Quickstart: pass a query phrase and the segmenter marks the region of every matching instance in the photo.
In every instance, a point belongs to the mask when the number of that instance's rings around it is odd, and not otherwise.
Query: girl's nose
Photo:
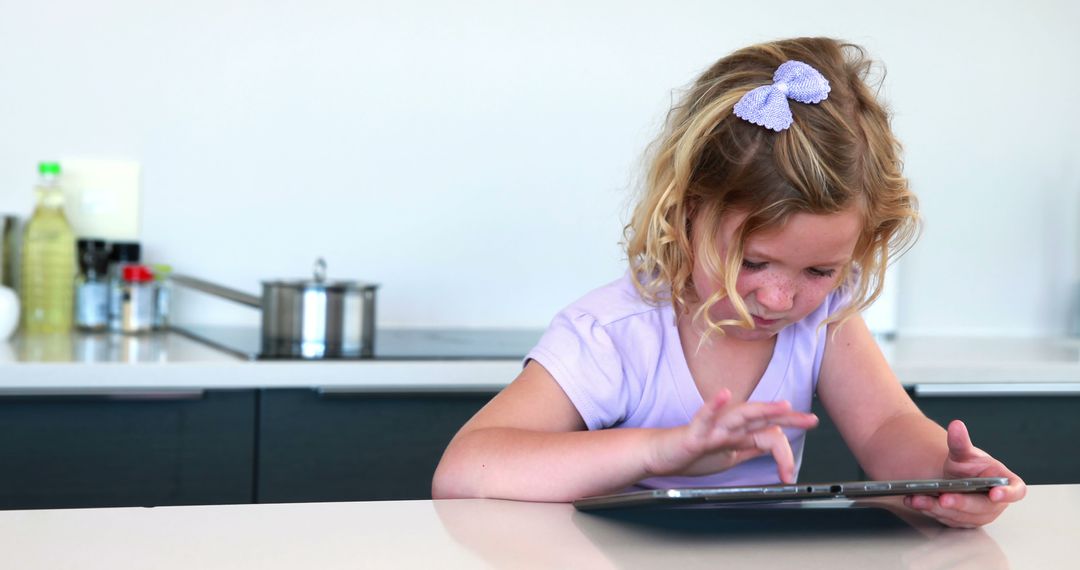
[[[793,302],[795,291],[793,284],[786,282],[776,282],[767,284],[759,288],[756,295],[758,303],[763,308],[773,314],[785,312],[793,307]]]

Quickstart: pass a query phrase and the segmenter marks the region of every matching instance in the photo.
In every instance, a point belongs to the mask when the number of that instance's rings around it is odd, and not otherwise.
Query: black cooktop
[[[379,328],[375,335],[374,356],[362,360],[521,360],[537,342],[543,333],[542,329],[429,329]],[[255,327],[182,325],[171,327],[173,331],[241,357],[253,360],[280,360],[280,358],[265,358],[259,355],[261,347],[261,331]]]

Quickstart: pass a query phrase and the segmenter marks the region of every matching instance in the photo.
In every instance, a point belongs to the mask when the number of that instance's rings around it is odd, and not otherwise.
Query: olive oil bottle
[[[76,272],[76,238],[63,210],[63,193],[60,184],[60,164],[53,162],[41,162],[39,166],[39,182],[35,188],[37,205],[24,230],[22,248],[21,295],[23,332],[28,334],[45,333],[63,333],[71,330],[73,317],[74,280]]]

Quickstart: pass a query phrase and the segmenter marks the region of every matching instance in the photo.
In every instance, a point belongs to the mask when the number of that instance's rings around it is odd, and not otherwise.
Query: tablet
[[[775,485],[723,487],[694,487],[645,490],[582,498],[572,502],[577,509],[584,511],[657,505],[671,506],[696,505],[707,503],[727,504],[732,503],[774,503],[788,501],[843,499],[897,495],[988,492],[992,487],[1009,485],[1006,477],[939,479],[783,484]]]

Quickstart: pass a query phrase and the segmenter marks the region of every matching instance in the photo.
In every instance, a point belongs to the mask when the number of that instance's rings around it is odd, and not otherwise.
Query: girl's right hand
[[[705,475],[720,472],[752,458],[771,453],[777,464],[781,481],[792,484],[795,480],[793,451],[781,427],[808,429],[817,425],[818,419],[814,414],[792,411],[789,402],[747,402],[725,409],[731,398],[731,392],[723,388],[710,402],[706,402],[687,425],[658,431],[647,456],[646,467],[651,476],[682,475],[686,476]]]

